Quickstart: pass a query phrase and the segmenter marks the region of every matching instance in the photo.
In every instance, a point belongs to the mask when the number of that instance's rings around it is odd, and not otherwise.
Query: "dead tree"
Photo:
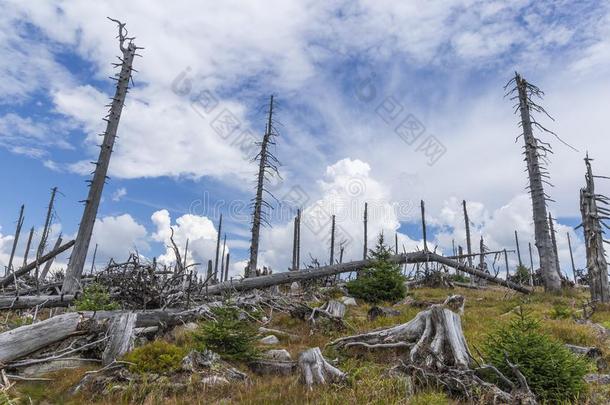
[[[221,266],[220,281],[227,281],[224,279],[225,267],[225,262],[226,242],[226,232],[224,235],[222,253]]]
[[[28,258],[32,240],[34,232],[34,228],[33,226],[30,230],[24,253],[22,268],[26,266],[28,262]]]
[[[224,280],[225,282],[229,280],[229,270],[230,256],[230,252],[227,252],[226,256],[225,267],[225,271]]]
[[[522,260],[521,258],[520,247],[519,243],[518,234],[516,230],[513,232],[515,233],[515,237],[516,249],[517,253],[518,261],[519,266],[522,266]]]
[[[334,264],[334,257],[335,237],[335,223],[336,219],[335,215],[332,215],[331,226],[331,230],[330,249],[330,253],[329,264],[332,265]]]
[[[214,282],[218,281],[218,265],[220,248],[220,244],[222,228],[222,214],[220,214],[220,216],[217,235],[217,240],[215,253],[214,270]]]
[[[45,266],[40,274],[39,279],[40,281],[44,281],[51,267],[54,260],[54,258],[52,258],[46,262]],[[62,238],[62,234],[60,234],[53,248],[53,251],[56,251],[61,246]]]
[[[590,285],[591,299],[598,302],[610,302],[610,292],[608,288],[608,277],[607,262],[605,254],[603,234],[602,226],[608,227],[602,220],[609,219],[610,209],[603,207],[598,207],[598,202],[603,205],[608,205],[610,201],[606,196],[596,193],[595,189],[594,178],[599,176],[594,176],[591,167],[591,159],[587,156],[585,157],[586,171],[585,179],[586,183],[585,187],[580,189],[580,206],[586,251],[588,276]]]
[[[529,278],[529,282],[530,286],[534,286],[533,276],[534,272],[534,268],[532,251],[532,247],[531,242],[528,242],[529,253],[530,265]]]
[[[529,180],[529,189],[532,201],[533,216],[535,232],[535,243],[539,253],[541,272],[545,290],[558,293],[561,289],[561,280],[556,269],[556,262],[549,231],[549,225],[547,219],[547,204],[548,197],[543,188],[543,183],[550,185],[548,172],[545,166],[548,153],[552,153],[550,144],[536,137],[533,133],[533,125],[545,132],[549,132],[530,115],[532,111],[548,115],[544,109],[533,101],[534,96],[540,98],[545,94],[536,86],[528,82],[517,73],[514,78],[506,85],[505,89],[509,87],[514,86],[506,95],[512,95],[511,100],[517,100],[515,113],[520,112],[520,125],[523,132],[517,139],[522,136],[524,140],[524,152]]]
[[[363,223],[363,230],[364,234],[363,241],[363,260],[366,260],[368,255],[367,241],[368,213],[368,203],[365,202],[364,212]]]
[[[294,220],[293,221],[293,240],[292,259],[291,266],[290,270],[294,271],[297,270],[296,260],[297,250],[297,236],[298,216],[295,216]]]
[[[57,191],[57,186],[52,189],[50,200],[48,207],[44,225],[43,230],[38,246],[36,253],[36,263],[35,276],[37,291],[39,286],[40,268],[40,264],[39,262],[40,258],[43,254],[47,244],[50,231],[50,227],[52,222],[54,201]]]
[[[572,249],[571,240],[569,232],[566,232],[568,242],[569,254],[570,252],[571,267],[573,272],[573,276],[575,284],[578,284],[578,280],[576,274],[576,270],[574,262],[573,253]]]
[[[14,257],[20,234],[24,219],[24,205],[21,205],[19,217],[17,223],[15,234],[7,267],[4,274],[5,277],[12,272],[12,264]]]
[[[271,151],[271,147],[276,144],[274,139],[279,135],[275,128],[273,118],[274,98],[271,94],[268,115],[268,119],[264,135],[262,141],[257,143],[260,148],[260,152],[255,156],[254,161],[258,161],[259,165],[257,180],[256,194],[253,200],[253,207],[251,237],[250,254],[249,260],[245,272],[245,278],[256,276],[259,246],[260,231],[261,225],[268,224],[266,212],[263,208],[273,209],[272,205],[264,198],[264,192],[272,197],[274,196],[265,188],[265,182],[269,176],[279,175],[278,167],[280,163]]]
[[[103,189],[106,179],[111,155],[116,137],[121,114],[132,75],[132,64],[138,48],[133,42],[134,37],[127,37],[127,31],[124,24],[116,20],[109,19],[118,24],[118,31],[119,45],[122,55],[119,59],[121,63],[114,64],[121,69],[114,79],[117,81],[115,94],[110,105],[109,113],[104,119],[107,123],[94,173],[91,181],[88,195],[76,238],[76,243],[68,264],[62,288],[62,293],[72,293],[80,289],[80,282],[101,198]]]
[[[554,227],[553,219],[551,214],[549,211],[549,230],[551,238],[551,242],[553,247],[553,251],[555,259],[557,273],[561,280],[563,276],[561,272],[560,265],[558,257],[558,250],[556,237],[556,233]]]
[[[472,257],[471,235],[470,232],[470,223],[469,219],[465,200],[464,199],[462,203],[463,207],[463,210],[465,225],[466,238],[468,259],[468,265],[473,268]]]

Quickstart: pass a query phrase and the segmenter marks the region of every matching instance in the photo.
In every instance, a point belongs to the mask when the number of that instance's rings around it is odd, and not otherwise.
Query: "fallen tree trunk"
[[[0,364],[10,362],[52,344],[60,341],[75,333],[84,318],[80,313],[69,313],[61,315],[36,323],[19,327],[0,334]]]
[[[224,282],[208,287],[204,290],[205,294],[212,295],[219,294],[230,290],[239,291],[272,287],[276,285],[287,284],[297,281],[302,281],[325,277],[343,273],[357,271],[371,264],[373,260],[360,260],[351,262],[296,271],[279,273],[252,278],[248,278],[237,281],[230,281]],[[389,262],[397,264],[407,264],[429,262],[437,262],[497,284],[510,288],[527,295],[533,291],[518,284],[495,277],[487,273],[437,254],[429,252],[413,252],[394,255],[389,258]]]
[[[76,297],[73,295],[41,295],[39,296],[0,296],[0,310],[15,309],[24,309],[31,308],[36,306],[48,308],[53,307],[66,307],[70,305]]]
[[[18,278],[28,273],[34,269],[39,265],[44,263],[54,258],[58,255],[62,253],[70,248],[75,244],[75,240],[72,240],[59,247],[44,255],[38,259],[24,266],[0,280],[0,287],[4,287],[9,285],[14,282],[14,279]]]
[[[102,364],[105,366],[110,364],[118,358],[133,349],[135,334],[135,327],[138,315],[138,314],[130,312],[113,317],[108,330],[109,339],[102,356]]]

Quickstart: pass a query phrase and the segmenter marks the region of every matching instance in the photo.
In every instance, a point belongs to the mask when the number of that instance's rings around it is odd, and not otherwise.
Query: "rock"
[[[229,381],[225,378],[220,376],[213,375],[213,376],[202,378],[201,383],[204,385],[211,386],[228,385]]]
[[[197,329],[198,327],[198,325],[194,322],[189,322],[185,324],[183,328],[188,331],[193,331]]]
[[[371,321],[372,321],[379,317],[395,316],[399,316],[401,313],[400,311],[392,308],[374,306],[368,311],[367,316],[370,322]]]
[[[292,293],[296,293],[300,292],[301,288],[298,282],[294,281],[290,286],[290,289]]]
[[[270,345],[278,344],[279,343],[279,339],[274,335],[269,335],[260,339],[260,343]]]
[[[296,369],[296,362],[288,360],[288,361],[265,359],[258,359],[253,361],[248,364],[249,368],[255,373],[259,375],[276,375],[287,376],[293,374]]]
[[[273,349],[267,351],[263,353],[262,357],[269,360],[286,361],[292,361],[291,355],[290,354],[287,350],[283,349]]]
[[[610,375],[608,374],[588,374],[584,376],[584,378],[585,382],[589,383],[604,384],[610,384]]]
[[[339,299],[344,305],[349,306],[357,306],[356,300],[352,297],[344,296]]]
[[[195,350],[191,350],[182,360],[182,364],[181,366],[182,370],[190,372],[195,372],[199,371],[203,369],[210,369],[215,363],[219,362],[220,358],[218,354],[208,350],[201,352]]]

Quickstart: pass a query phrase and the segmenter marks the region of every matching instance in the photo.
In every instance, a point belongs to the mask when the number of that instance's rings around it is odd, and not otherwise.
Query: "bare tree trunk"
[[[103,189],[106,179],[111,155],[116,137],[121,114],[127,94],[132,73],[132,66],[137,48],[132,39],[126,37],[125,24],[115,21],[119,27],[119,33],[120,49],[122,54],[121,65],[121,70],[118,77],[115,95],[112,100],[110,110],[106,119],[107,124],[96,167],[90,186],[88,195],[76,239],[76,243],[68,264],[62,289],[62,293],[72,293],[80,289],[80,282],[101,198]],[[126,47],[125,40],[129,41]]]
[[[300,233],[301,225],[301,209],[297,209],[297,232],[296,253],[296,270],[299,270],[300,266],[300,239],[301,231]]]
[[[369,203],[365,202],[364,214],[363,223],[364,230],[363,247],[363,260],[366,260],[368,256],[367,240],[368,234],[367,236],[368,216],[368,204]]]
[[[529,248],[530,254],[530,287],[533,287],[534,285],[534,257],[532,254],[532,245],[529,241],[527,244]]]
[[[98,248],[98,244],[96,243],[95,245],[93,254],[92,259],[90,271],[90,275],[93,275],[95,268],[95,264],[97,253]],[[156,268],[156,266],[153,266],[153,268]],[[155,259],[154,257],[153,262]]]
[[[7,277],[8,274],[12,272],[12,264],[14,257],[19,238],[24,219],[23,215],[24,213],[24,205],[21,205],[20,212],[13,241],[11,252],[8,263],[7,267],[5,270],[4,277]]]
[[[573,273],[573,277],[575,284],[578,284],[578,282],[576,274],[576,270],[574,262],[573,253],[572,249],[571,240],[569,232],[566,233],[567,237],[569,250],[570,255],[571,265]]]
[[[517,231],[515,229],[515,240],[519,266],[522,266],[522,261],[521,257],[520,248],[519,242],[518,235]]]
[[[138,314],[133,312],[129,312],[113,317],[108,328],[108,335],[109,339],[102,355],[102,364],[105,366],[110,364],[134,348],[135,328]]]
[[[226,232],[224,235],[222,253],[221,266],[220,281],[227,281],[223,279],[225,271],[225,262],[226,242]]]
[[[505,262],[506,274],[506,280],[509,280],[510,275],[509,272],[509,266],[507,252],[505,248],[503,251],[503,253]]]
[[[463,200],[462,205],[463,205],[463,209],[465,225],[467,247],[468,261],[468,265],[473,268],[472,257],[471,255],[472,253],[471,236],[470,231],[470,227],[468,214],[465,200]]]
[[[609,200],[607,197],[595,193],[594,176],[592,172],[589,156],[585,160],[587,172],[586,173],[586,186],[580,190],[580,206],[583,224],[587,261],[587,266],[589,278],[591,297],[593,301],[601,302],[605,303],[610,302],[610,292],[608,288],[608,270],[605,254],[602,224],[601,219],[606,218],[606,215],[600,215],[601,212],[607,215],[608,209],[597,207],[597,201],[604,203]]]
[[[553,251],[554,254],[557,273],[561,280],[563,278],[560,267],[560,265],[558,257],[558,251],[555,231],[554,228],[553,219],[550,212],[549,213],[549,229]]]
[[[541,271],[545,289],[550,292],[559,292],[561,288],[561,282],[556,269],[556,262],[553,251],[547,219],[546,195],[543,188],[543,177],[549,177],[541,168],[539,161],[541,150],[545,151],[544,146],[540,146],[538,141],[533,134],[530,112],[531,105],[530,94],[534,88],[516,73],[515,81],[518,93],[519,107],[525,147],[525,157],[529,178],[529,186],[532,203],[535,234],[535,243],[539,254]]]
[[[293,240],[292,259],[291,270],[294,271],[297,269],[296,261],[297,251],[297,217],[296,215],[293,221]]]
[[[220,214],[220,216],[217,235],[217,240],[215,253],[214,270],[214,281],[217,282],[218,280],[218,264],[220,248],[220,244],[222,228],[222,214]]]
[[[224,280],[225,282],[229,280],[229,270],[230,256],[230,252],[227,252],[226,256],[225,269],[225,273]]]
[[[44,268],[40,275],[40,281],[44,281],[54,261],[54,257],[47,261]],[[54,246],[52,251],[54,251],[58,250],[61,245],[62,239],[62,235],[60,234]]]
[[[27,265],[29,253],[33,236],[34,231],[34,227],[33,226],[30,230],[29,234],[24,253],[22,268],[26,266]]]
[[[277,173],[277,160],[269,150],[269,145],[274,143],[271,137],[274,136],[273,125],[273,118],[274,98],[272,94],[270,101],[268,116],[268,120],[262,142],[260,143],[261,149],[257,157],[259,161],[259,169],[257,179],[256,195],[254,199],[254,208],[252,218],[252,231],[249,261],[245,273],[246,278],[256,275],[258,255],[261,224],[263,220],[263,205],[270,207],[263,197],[265,179],[265,175],[270,169]]]
[[[334,261],[334,255],[335,235],[335,222],[336,218],[335,215],[332,215],[331,228],[330,252],[329,265],[331,265],[335,264]]]

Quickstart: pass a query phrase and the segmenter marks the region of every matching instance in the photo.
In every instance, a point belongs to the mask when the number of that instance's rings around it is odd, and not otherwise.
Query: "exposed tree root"
[[[316,384],[326,384],[329,382],[341,382],[348,376],[343,372],[326,361],[318,347],[315,347],[307,350],[301,353],[298,360],[298,364],[304,384],[311,388]]]

